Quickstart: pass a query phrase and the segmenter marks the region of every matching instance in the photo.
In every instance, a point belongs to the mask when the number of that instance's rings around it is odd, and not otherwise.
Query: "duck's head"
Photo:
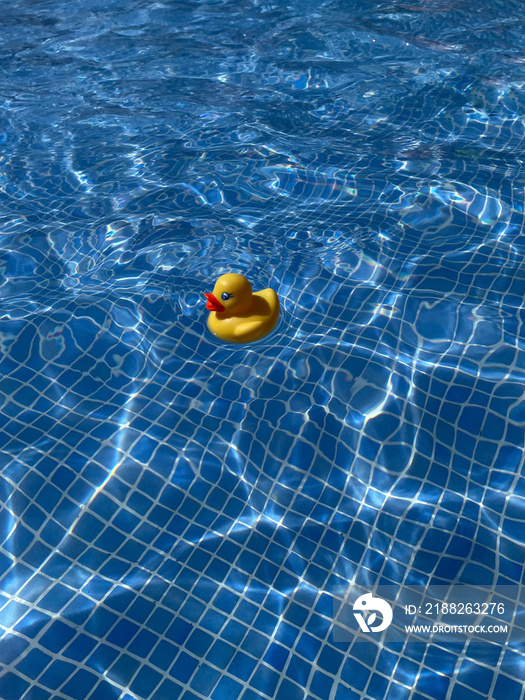
[[[250,307],[252,294],[252,289],[250,284],[246,278],[239,274],[233,273],[227,273],[218,278],[211,294],[205,294],[207,301],[206,308],[211,311],[224,312],[231,314],[243,313]]]

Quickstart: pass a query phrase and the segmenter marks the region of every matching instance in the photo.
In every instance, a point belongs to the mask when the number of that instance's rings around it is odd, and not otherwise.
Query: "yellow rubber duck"
[[[213,335],[228,342],[239,343],[247,343],[255,341],[270,333],[277,323],[279,315],[279,302],[276,292],[269,288],[253,294],[251,285],[246,278],[239,274],[233,273],[227,273],[218,278],[212,293],[205,294],[207,301],[206,308],[211,311],[208,317],[208,327]]]

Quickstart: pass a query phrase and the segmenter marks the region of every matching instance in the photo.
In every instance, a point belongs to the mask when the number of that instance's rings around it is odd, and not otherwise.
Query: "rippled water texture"
[[[518,600],[524,575],[524,264],[525,46],[522,3],[510,0],[313,1],[267,1],[5,0],[0,17],[0,439],[1,443],[0,518],[0,697],[4,700],[258,700],[426,700],[521,700],[525,670],[523,643],[508,646],[464,638],[431,644],[406,635],[397,646],[348,622],[343,642],[333,636],[343,590],[373,591],[377,583],[406,587],[458,583],[512,586]],[[231,347],[208,333],[203,295],[226,270],[245,273],[255,288],[273,286],[281,297],[282,315],[277,331],[256,344]]]

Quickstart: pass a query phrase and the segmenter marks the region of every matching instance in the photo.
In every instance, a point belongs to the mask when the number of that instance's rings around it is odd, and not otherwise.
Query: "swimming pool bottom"
[[[0,431],[1,451],[0,650],[2,700],[222,700],[356,700],[523,700],[522,580],[523,556],[523,117],[521,8],[512,1],[453,7],[435,3],[300,3],[186,2],[41,3],[7,3],[3,9],[0,201]],[[413,591],[438,604],[439,585],[485,585],[506,610],[490,614],[494,622],[515,622],[511,644],[476,633],[445,638],[404,631],[397,613],[386,631],[372,632],[388,610],[374,620],[353,607],[363,594],[415,606]],[[251,347],[222,345],[206,332],[203,291],[229,269],[249,275],[255,288],[276,287],[284,310],[275,333]]]

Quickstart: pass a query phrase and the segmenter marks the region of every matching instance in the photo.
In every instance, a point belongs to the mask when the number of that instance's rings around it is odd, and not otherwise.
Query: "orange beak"
[[[206,309],[212,311],[221,312],[225,310],[225,308],[219,301],[212,293],[203,294],[207,300]]]

